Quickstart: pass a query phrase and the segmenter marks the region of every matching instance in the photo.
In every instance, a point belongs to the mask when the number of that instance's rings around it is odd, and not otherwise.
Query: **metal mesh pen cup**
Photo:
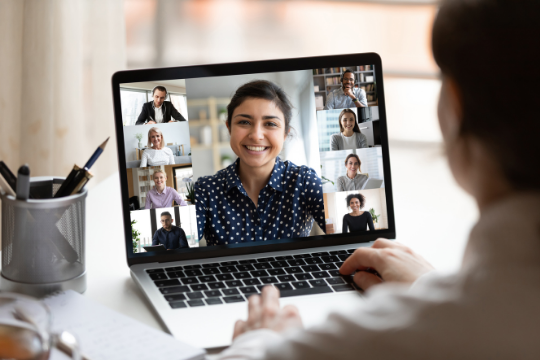
[[[71,289],[83,293],[86,289],[85,256],[85,201],[87,194],[86,190],[71,196],[52,198],[63,182],[63,178],[37,177],[31,179],[31,194],[33,198],[26,201],[17,200],[12,196],[1,193],[2,207],[2,263],[0,288],[5,291],[22,293],[39,297],[55,291]]]

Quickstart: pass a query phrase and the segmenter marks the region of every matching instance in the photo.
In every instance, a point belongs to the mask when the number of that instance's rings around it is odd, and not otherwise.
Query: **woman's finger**
[[[358,270],[364,270],[368,268],[373,268],[378,269],[379,261],[377,254],[378,249],[366,248],[358,248],[352,255],[347,258],[343,264],[340,269],[340,273],[344,275],[349,275],[353,273]]]
[[[372,248],[377,249],[391,248],[396,249],[402,250],[409,253],[412,253],[412,250],[407,246],[399,242],[381,238],[380,238],[376,240],[372,246]]]
[[[253,295],[248,298],[248,311],[247,328],[251,330],[259,328],[261,323],[261,299],[259,295]]]
[[[246,324],[244,321],[240,320],[237,320],[234,326],[233,336],[233,340],[237,337],[246,332]]]
[[[390,248],[399,247],[398,245],[402,245],[400,244],[395,242],[387,239],[381,238],[379,238],[373,243],[371,247],[374,248],[385,248],[392,247]]]
[[[277,315],[280,310],[279,301],[279,290],[271,286],[267,286],[269,287],[264,287],[262,292],[261,317],[263,327],[270,327]]]
[[[384,281],[383,280],[377,276],[368,272],[364,271],[359,271],[354,275],[353,279],[357,286],[358,285],[364,291],[375,285],[379,284]]]

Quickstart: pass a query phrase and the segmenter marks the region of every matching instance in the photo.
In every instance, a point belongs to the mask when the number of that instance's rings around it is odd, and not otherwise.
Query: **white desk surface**
[[[468,232],[477,218],[477,211],[473,200],[460,189],[456,185],[450,174],[440,146],[432,145],[418,145],[414,147],[395,144],[390,148],[397,234],[397,240],[413,248],[440,270],[451,271],[459,267]],[[88,287],[85,295],[93,300],[142,322],[157,329],[164,329],[139,290],[131,280],[125,254],[118,173],[90,189],[87,204],[87,263]]]

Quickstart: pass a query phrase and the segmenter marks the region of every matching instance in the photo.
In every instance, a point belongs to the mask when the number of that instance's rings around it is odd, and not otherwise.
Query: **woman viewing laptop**
[[[333,134],[330,141],[331,151],[339,150],[348,150],[368,147],[366,135],[362,134],[356,120],[357,119],[356,114],[353,110],[348,109],[344,109],[340,114],[338,118],[340,130],[340,134]]]
[[[144,150],[141,160],[140,167],[168,165],[175,164],[174,156],[170,148],[165,147],[165,141],[163,135],[161,131],[158,127],[152,127],[148,133],[148,148]]]
[[[183,206],[187,206],[187,203],[183,200],[181,196],[175,189],[166,186],[167,176],[164,170],[156,170],[153,174],[153,179],[156,186],[146,194],[146,198],[145,209],[152,209],[167,207],[172,207],[172,201],[175,201],[178,205]]]
[[[351,209],[351,212],[343,216],[342,233],[365,231],[369,228],[369,230],[374,231],[374,226],[371,214],[367,211],[361,211],[362,208],[364,208],[366,200],[362,194],[351,194],[347,196],[346,201],[347,206]]]
[[[336,182],[337,184],[337,192],[345,191],[358,190],[362,189],[363,185],[367,182],[368,176],[363,174],[359,174],[358,171],[360,170],[361,162],[357,154],[350,154],[345,158],[346,175],[338,177]]]
[[[540,308],[537,303],[540,298],[540,170],[538,164],[540,123],[537,119],[540,75],[540,21],[540,0],[443,0],[433,25],[432,44],[434,58],[442,72],[438,116],[449,167],[457,183],[475,199],[479,210],[479,219],[470,234],[460,268],[452,273],[438,273],[420,256],[404,245],[383,239],[377,240],[372,247],[359,248],[345,261],[340,270],[343,275],[355,272],[354,282],[366,291],[355,312],[331,314],[319,327],[304,330],[298,311],[294,306],[279,307],[279,291],[270,286],[263,288],[262,296],[254,295],[249,298],[247,321],[238,321],[235,327],[233,344],[218,359],[381,359],[539,359]],[[500,84],[511,83],[516,92],[501,91]],[[375,269],[380,277],[371,273],[368,269]],[[418,232],[424,228],[419,221]],[[400,235],[415,237],[413,233]]]
[[[238,158],[233,164],[211,176],[200,177],[195,185],[196,208],[199,238],[204,235],[208,246],[309,236],[315,219],[321,229],[325,229],[322,182],[313,169],[305,166],[297,166],[289,161],[282,161],[278,156],[291,129],[292,107],[286,94],[280,87],[269,81],[258,80],[250,82],[238,88],[227,107],[227,126],[230,136],[230,146]]]

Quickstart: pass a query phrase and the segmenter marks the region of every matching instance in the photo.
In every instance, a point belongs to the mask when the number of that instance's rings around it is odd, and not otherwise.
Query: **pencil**
[[[108,141],[109,141],[110,137],[109,137],[99,146],[91,157],[87,162],[84,167],[85,168],[90,169],[91,167],[103,152]]]

